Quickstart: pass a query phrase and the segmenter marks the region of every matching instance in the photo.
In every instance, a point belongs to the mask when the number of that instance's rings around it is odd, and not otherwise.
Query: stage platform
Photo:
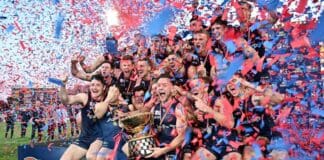
[[[18,160],[59,160],[61,156],[67,148],[74,140],[75,139],[68,139],[70,140],[55,141],[46,143],[42,143],[31,145],[29,144],[18,146]]]

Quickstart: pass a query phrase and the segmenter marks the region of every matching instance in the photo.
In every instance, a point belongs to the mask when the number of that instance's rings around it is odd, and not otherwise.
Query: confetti
[[[55,33],[54,38],[59,39],[61,35],[61,31],[63,26],[64,18],[63,14],[60,12],[58,15],[57,20],[56,18],[55,29]]]
[[[174,14],[172,8],[165,8],[154,17],[152,18],[153,20],[147,24],[146,28],[148,28],[145,31],[146,35],[153,36],[151,35],[156,35],[162,32],[163,30],[173,17]]]
[[[60,86],[64,86],[65,85],[61,80],[56,78],[50,78],[52,77],[48,78],[48,81],[55,84]]]

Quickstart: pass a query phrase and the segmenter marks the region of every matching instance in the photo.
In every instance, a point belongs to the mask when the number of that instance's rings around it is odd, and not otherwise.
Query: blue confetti
[[[241,57],[238,57],[232,61],[229,67],[227,68],[225,73],[220,74],[218,78],[221,79],[223,84],[227,84],[227,83],[239,69],[242,65],[244,61],[243,56],[239,56]]]
[[[52,0],[53,4],[56,5],[60,3],[60,1],[58,0]]]
[[[225,44],[229,52],[230,53],[234,53],[236,50],[236,46],[234,42],[230,40],[231,41],[226,41]]]
[[[300,102],[301,105],[306,106],[307,106],[307,102],[304,100]]]
[[[225,57],[219,54],[213,54],[212,58],[213,56],[218,66],[218,68],[224,68],[225,64],[226,66],[228,61],[225,59]]]
[[[223,6],[230,0],[224,0],[221,4],[221,6]]]
[[[13,25],[9,25],[6,30],[7,33],[11,33],[14,29],[15,27]]]
[[[250,32],[251,30],[252,32],[257,29],[261,26],[260,22],[258,22],[254,23],[250,28]]]
[[[266,49],[272,49],[273,45],[274,45],[272,41],[265,41],[263,44]]]
[[[160,34],[163,30],[166,25],[171,21],[174,16],[174,14],[173,10],[169,7],[162,10],[162,11],[158,13],[152,18],[153,20],[146,25],[145,28],[147,28],[144,33],[149,36],[154,36],[152,35]]]
[[[297,95],[299,93],[295,90],[291,89],[286,89],[287,93],[294,95]]]
[[[192,128],[190,127],[188,127],[185,132],[184,144],[183,142],[184,145],[189,144],[192,138]]]
[[[254,151],[254,157],[252,158],[260,159],[258,158],[262,158],[262,153],[259,145],[254,143],[253,142],[252,147]]]
[[[321,132],[317,134],[316,138],[318,138],[322,137],[322,136],[324,133],[323,129],[322,131],[319,131]]]
[[[30,81],[28,83],[28,88],[33,88],[33,83],[34,82]]]
[[[60,59],[64,56],[61,54],[57,54],[56,57],[56,59]]]
[[[254,131],[253,128],[249,127],[245,127],[244,130],[245,133],[252,133]]]
[[[272,108],[273,110],[277,110],[281,108],[281,104],[279,104],[277,105]]]
[[[311,100],[310,102],[310,106],[313,107],[317,106],[316,105],[316,102],[315,104],[314,100]]]
[[[324,21],[324,12],[322,12],[317,24],[316,29],[315,28],[312,32],[311,30],[310,37],[310,38],[314,44],[319,43],[317,42],[323,41],[324,33],[324,29],[323,25]]]
[[[56,20],[55,27],[55,33],[54,38],[59,39],[61,35],[61,32],[64,20],[64,17],[61,12],[60,12]]]
[[[205,134],[203,138],[206,139],[210,138],[212,134],[210,133],[212,132],[209,132]]]
[[[227,138],[226,137],[222,137],[224,138],[221,138],[222,142],[224,142],[224,144],[228,144],[229,142]]]
[[[322,117],[324,117],[324,110],[313,108],[311,108],[311,113],[314,115],[318,115]]]
[[[144,97],[144,102],[147,102],[151,97],[151,93],[148,91],[146,91]]]
[[[118,47],[117,42],[114,38],[110,38],[106,40],[106,49],[108,53],[117,54],[118,52]]]
[[[142,132],[143,135],[147,134],[149,131],[151,127],[149,126],[151,125],[146,125]]]
[[[164,4],[165,6],[166,0],[160,0],[160,2],[163,6]]]
[[[276,138],[278,139],[272,139],[270,144],[267,145],[267,149],[270,150],[280,150],[278,149],[288,150],[290,146],[290,145],[281,138]]]
[[[212,146],[212,150],[217,153],[220,154],[222,152],[220,148],[215,146]]]
[[[265,125],[265,123],[263,119],[262,118],[260,125],[260,129],[263,129]]]
[[[282,6],[282,3],[278,0],[257,0],[257,2],[260,7],[264,7],[268,9],[269,11],[273,11]]]
[[[258,29],[262,26],[268,23],[268,21],[260,21],[262,22],[257,22],[253,24],[250,28],[250,29],[252,32],[257,29]]]
[[[64,84],[61,80],[56,78],[50,78],[52,77],[48,78],[48,81],[55,84],[60,86],[64,86]]]
[[[273,54],[286,54],[288,50],[287,48],[282,48],[275,50]],[[271,53],[271,52],[270,51],[270,53]]]
[[[271,68],[273,71],[279,72],[280,71],[280,67],[279,69],[277,65],[272,65]]]

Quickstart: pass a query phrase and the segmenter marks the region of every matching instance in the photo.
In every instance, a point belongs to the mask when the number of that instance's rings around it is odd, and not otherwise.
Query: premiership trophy
[[[152,124],[153,120],[153,114],[150,112],[133,112],[124,118],[120,119],[120,123],[119,121],[120,126],[126,130],[126,132],[133,134],[133,137],[128,141],[128,145],[129,155],[130,158],[143,157],[147,156],[153,152],[153,151],[149,149],[152,148],[156,147],[156,144],[154,139],[153,136],[143,132],[145,126]]]

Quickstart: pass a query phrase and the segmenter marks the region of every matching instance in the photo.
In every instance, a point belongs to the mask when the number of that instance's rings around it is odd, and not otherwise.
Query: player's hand
[[[151,148],[150,150],[154,151],[152,152],[153,153],[149,155],[144,158],[156,158],[160,157],[160,156],[165,154],[165,152],[164,148]]]

